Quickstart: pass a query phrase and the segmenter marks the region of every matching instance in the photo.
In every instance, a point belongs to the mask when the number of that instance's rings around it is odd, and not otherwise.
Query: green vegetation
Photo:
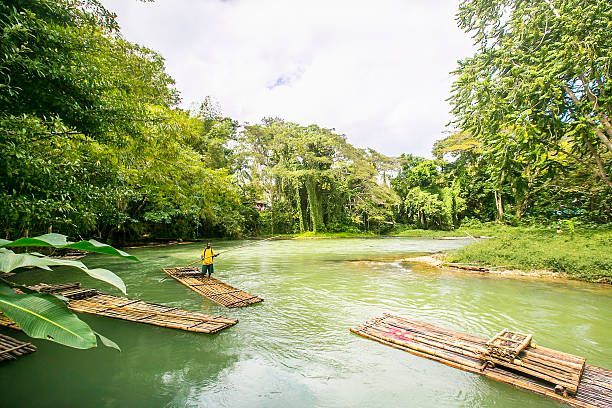
[[[489,210],[493,208],[498,221],[519,221],[526,216],[548,218],[557,213],[564,217],[578,216],[601,222],[610,222],[612,195],[612,125],[609,118],[612,106],[612,84],[610,80],[612,39],[609,35],[612,7],[609,1],[549,0],[536,2],[477,0],[464,0],[460,5],[458,17],[459,25],[473,36],[477,50],[474,56],[460,61],[450,99],[460,132],[439,143],[434,150],[439,156],[452,155],[457,159],[448,166],[461,182],[462,189],[470,191],[467,205],[477,218],[490,217]]]
[[[308,232],[304,232],[306,233],[292,235],[292,239],[319,239],[358,238],[368,238],[379,237],[379,235],[372,232],[322,232],[318,233]]]
[[[356,148],[334,130],[267,117],[257,124],[243,124],[222,115],[208,97],[192,112],[179,107],[180,97],[158,53],[123,39],[113,14],[95,0],[11,0],[0,3],[0,229],[7,239],[55,231],[72,236],[92,236],[108,242],[123,243],[159,238],[184,239],[213,236],[297,234],[301,237],[340,237],[395,233],[401,236],[463,236],[472,223],[496,221],[505,225],[552,225],[564,220],[602,225],[612,222],[612,145],[610,61],[612,8],[608,0],[561,0],[537,2],[478,0],[464,0],[459,5],[458,24],[474,36],[476,54],[459,62],[450,99],[454,111],[456,132],[435,143],[432,160],[407,154],[389,158],[373,150]],[[600,275],[596,266],[574,276]]]
[[[60,0],[3,1],[0,5],[0,73],[0,223],[6,238],[47,232],[51,229],[74,236],[92,235],[100,239],[117,241],[138,240],[147,235],[170,236],[186,236],[203,231],[212,234],[239,234],[244,223],[242,200],[227,163],[225,144],[235,137],[237,123],[216,114],[206,100],[197,111],[189,112],[176,108],[179,98],[171,79],[164,71],[163,59],[155,52],[122,39],[113,16],[96,1]]]
[[[393,225],[394,208],[399,202],[397,195],[387,184],[378,182],[378,176],[389,170],[388,159],[374,151],[358,149],[347,143],[345,137],[314,125],[306,127],[276,119],[265,119],[262,125],[247,126],[241,138],[241,149],[247,168],[248,182],[243,186],[251,202],[264,202],[268,209],[259,215],[258,231],[269,233],[302,233],[306,231],[319,232],[356,232],[373,229],[380,231]]]
[[[612,283],[612,231],[608,229],[563,228],[559,234],[555,229],[534,228],[497,227],[487,232],[494,233],[495,238],[480,241],[453,253],[447,258],[451,262],[456,262],[498,267],[506,269],[535,270],[546,270],[556,272],[565,273],[571,278],[595,282]]]
[[[55,295],[35,292],[24,286],[18,285],[0,277],[0,311],[19,325],[22,330],[31,337],[49,340],[68,346],[81,349],[97,347],[97,335],[104,345],[119,349],[115,343],[96,332],[67,308],[65,300]],[[21,238],[14,241],[0,240],[0,273],[20,273],[29,268],[38,268],[51,271],[51,267],[60,266],[77,268],[94,278],[113,285],[125,293],[126,289],[124,282],[111,271],[99,268],[91,269],[80,262],[49,257],[37,252],[25,253],[16,253],[6,248],[22,248],[26,247],[68,249],[72,249],[121,257],[132,260],[137,260],[137,258],[107,245],[94,240],[74,242],[69,242],[66,236],[58,234],[49,234],[32,238]]]

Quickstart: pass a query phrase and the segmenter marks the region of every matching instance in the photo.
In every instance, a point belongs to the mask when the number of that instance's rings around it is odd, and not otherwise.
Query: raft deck
[[[81,288],[79,283],[55,285],[40,284],[29,288],[40,292],[60,295],[68,299],[68,307],[74,311],[158,326],[194,332],[212,334],[236,324],[239,320],[220,316],[216,316],[190,311],[184,309],[146,302],[137,299],[133,299],[106,294],[94,289]],[[5,316],[0,315],[0,325],[18,329],[17,325]]]
[[[542,347],[527,345],[524,340],[511,361],[500,361],[500,355],[491,355],[491,341],[467,334],[449,330],[425,323],[388,314],[371,320],[364,324],[351,329],[352,332],[380,343],[466,371],[483,375],[496,380],[552,398],[575,407],[612,407],[612,371],[586,364],[582,358]],[[573,392],[571,384],[575,382],[577,389]],[[558,385],[559,380],[565,385]],[[558,364],[561,359],[564,363]]]
[[[255,303],[262,302],[263,298],[249,294],[217,279],[212,277],[211,278],[205,277],[197,267],[177,267],[175,268],[164,268],[164,272],[181,283],[210,300],[220,305],[230,308],[244,307]]]
[[[87,252],[85,252],[77,250],[69,250],[62,253],[64,254],[58,255],[53,255],[49,257],[51,258],[65,260],[79,260],[83,258],[87,255]]]
[[[15,360],[19,357],[32,353],[36,351],[36,347],[30,343],[23,342],[8,336],[0,334],[0,362],[11,361]]]

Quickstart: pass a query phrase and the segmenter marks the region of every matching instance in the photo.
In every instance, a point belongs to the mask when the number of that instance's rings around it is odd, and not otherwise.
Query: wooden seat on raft
[[[481,357],[485,364],[495,364],[530,375],[555,385],[555,391],[561,395],[576,394],[585,365],[585,359],[580,357],[558,351],[537,346],[532,343],[532,335],[515,332],[505,329],[486,342],[486,348]]]

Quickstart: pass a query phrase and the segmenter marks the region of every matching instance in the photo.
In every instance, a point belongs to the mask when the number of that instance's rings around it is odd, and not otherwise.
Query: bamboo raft
[[[85,252],[77,250],[69,250],[62,253],[64,254],[58,255],[54,255],[50,256],[51,258],[65,260],[78,260],[84,258],[87,254],[87,252]]]
[[[230,308],[244,307],[255,303],[262,302],[263,298],[255,296],[231,286],[215,278],[206,278],[197,267],[177,267],[175,268],[167,268],[163,269],[166,274],[198,293],[210,300],[220,305]]]
[[[549,397],[575,407],[612,407],[612,371],[602,368],[586,364],[584,358],[542,347],[533,343],[531,335],[512,332],[506,329],[489,340],[467,334],[449,330],[425,323],[388,314],[384,315],[351,329],[353,333],[408,352],[415,355],[437,361],[452,367],[477,374]]]
[[[9,328],[17,330],[21,330],[19,326],[13,321],[5,315],[4,314],[0,312],[0,326]]]
[[[30,343],[23,342],[8,336],[0,334],[0,362],[11,361],[15,360],[19,357],[32,353],[36,351],[36,347]]]
[[[50,293],[62,296],[68,299],[68,307],[73,311],[92,314],[135,322],[188,331],[212,334],[236,324],[239,320],[220,316],[215,316],[168,306],[146,302],[136,299],[132,299],[105,294],[93,289],[81,288],[79,283],[71,283],[56,285],[40,284],[29,288],[44,293]],[[5,316],[0,315],[0,325],[18,329],[16,324]]]

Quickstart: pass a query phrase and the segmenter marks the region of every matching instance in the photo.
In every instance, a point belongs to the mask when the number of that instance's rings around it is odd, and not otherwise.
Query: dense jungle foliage
[[[431,229],[453,229],[466,219],[512,223],[571,218],[594,223],[612,222],[612,145],[610,64],[612,8],[608,1],[550,0],[539,2],[464,0],[457,15],[460,26],[474,35],[477,53],[459,63],[451,96],[458,131],[435,144],[432,160],[407,154],[389,158],[372,150],[353,147],[342,134],[314,125],[305,126],[270,117],[257,124],[242,124],[219,113],[209,98],[204,98],[199,108],[189,111],[179,107],[180,97],[158,53],[123,39],[114,15],[94,0],[7,0],[0,4],[0,226],[5,239],[51,232],[122,242],[158,238],[190,238],[202,236],[232,236],[305,232],[386,232],[402,226]]]

